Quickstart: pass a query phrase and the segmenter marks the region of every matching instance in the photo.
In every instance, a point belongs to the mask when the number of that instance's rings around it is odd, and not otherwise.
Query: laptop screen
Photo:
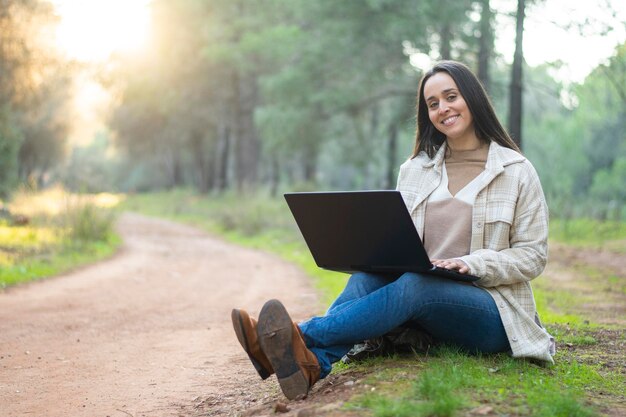
[[[324,268],[349,272],[358,266],[359,270],[380,267],[409,267],[430,268],[431,264],[401,196],[399,191],[353,191],[344,192],[288,193],[285,197],[303,236],[318,266]]]

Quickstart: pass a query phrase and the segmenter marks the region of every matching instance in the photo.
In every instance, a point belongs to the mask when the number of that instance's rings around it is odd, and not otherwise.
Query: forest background
[[[431,356],[415,378],[387,371],[398,366],[394,359],[373,376],[384,381],[404,381],[408,392],[353,401],[357,408],[378,409],[373,415],[413,415],[422,402],[444,404],[447,411],[433,413],[424,408],[421,415],[453,415],[457,409],[539,416],[624,415],[624,255],[626,251],[626,9],[620,0],[437,0],[0,0],[0,291],[19,283],[55,275],[115,254],[121,242],[114,229],[115,213],[107,208],[125,199],[120,208],[190,223],[242,245],[273,252],[301,267],[313,280],[325,304],[335,297],[346,281],[315,266],[280,195],[283,191],[394,188],[399,165],[412,153],[415,131],[415,95],[422,72],[437,60],[450,58],[465,62],[480,76],[499,116],[539,172],[551,211],[551,261],[542,279],[532,283],[541,317],[560,345],[555,368],[540,368],[504,357],[471,358],[452,352]],[[479,406],[458,393],[480,386]],[[443,392],[431,381],[449,381]],[[423,394],[430,383],[436,395]],[[354,376],[365,370],[349,368]],[[226,401],[225,414],[234,408]],[[214,404],[203,397],[200,405]]]
[[[0,13],[0,196],[5,202],[19,185],[38,189],[60,182],[73,191],[145,191],[189,186],[201,193],[265,191],[273,195],[285,190],[394,188],[398,166],[411,154],[414,138],[416,89],[423,70],[437,59],[460,59],[479,74],[502,120],[537,169],[554,216],[624,220],[626,162],[626,42],[615,46],[614,52],[579,81],[571,81],[559,76],[565,64],[557,61],[531,67],[525,63],[521,46],[524,33],[524,17],[533,14],[544,1],[396,0],[330,1],[157,0],[150,2],[150,33],[140,52],[117,53],[96,64],[71,60],[54,43],[53,31],[59,20],[55,5],[41,0],[2,0]],[[95,134],[71,140],[76,113],[73,99],[84,75],[96,79],[112,98],[101,114],[105,123]],[[607,36],[625,31],[626,23],[609,0],[597,3],[606,13],[599,18],[571,16],[571,22],[553,24],[579,36]],[[495,48],[504,23],[518,26],[513,63]],[[573,42],[562,48],[578,48]]]

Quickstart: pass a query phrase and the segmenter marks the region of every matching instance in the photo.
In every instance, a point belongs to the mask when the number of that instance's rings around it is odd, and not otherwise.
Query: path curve
[[[233,307],[246,307],[255,316],[268,298],[280,298],[298,320],[320,311],[320,305],[307,277],[296,267],[268,254],[235,246],[211,237],[195,228],[128,213],[121,216],[117,226],[125,242],[120,252],[110,260],[49,280],[28,284],[0,292],[0,415],[8,417],[27,416],[151,416],[191,415],[200,402],[207,415],[228,415],[230,410],[242,408],[241,401],[255,402],[273,388],[272,384],[262,384],[237,342],[230,324],[230,312]],[[206,401],[215,401],[214,407]]]

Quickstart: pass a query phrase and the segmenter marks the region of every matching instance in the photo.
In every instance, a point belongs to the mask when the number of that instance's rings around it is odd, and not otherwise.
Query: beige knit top
[[[423,239],[425,247],[431,259],[442,259],[455,258],[468,255],[470,251],[472,212],[474,202],[481,182],[477,179],[484,171],[489,148],[487,144],[477,149],[466,151],[451,151],[444,161],[441,181],[438,187],[429,197],[426,205],[424,234]]]

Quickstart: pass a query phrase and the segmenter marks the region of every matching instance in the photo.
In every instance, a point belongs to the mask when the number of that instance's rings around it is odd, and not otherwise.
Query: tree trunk
[[[512,71],[510,90],[509,123],[509,131],[513,139],[521,149],[522,143],[522,93],[523,79],[522,75],[523,59],[523,29],[525,13],[525,0],[518,0],[517,16],[516,21],[516,31],[515,50]]]
[[[257,182],[258,167],[258,163],[260,151],[259,139],[254,120],[254,112],[257,104],[258,88],[256,75],[237,75],[235,85],[235,103],[234,138],[235,174],[237,187],[240,192],[253,185]]]
[[[388,159],[386,180],[385,189],[391,189],[395,188],[396,175],[395,175],[397,160],[396,162],[397,146],[397,141],[398,129],[397,125],[394,123],[389,126],[388,134],[389,133],[388,147],[388,151],[387,158]]]
[[[198,192],[205,194],[209,191],[212,180],[211,175],[212,171],[212,162],[209,157],[210,153],[209,153],[202,133],[198,131],[195,131],[191,133],[190,143],[192,152],[193,153],[194,175]]]
[[[316,182],[317,170],[317,150],[310,151],[306,151],[303,160],[303,166],[304,170],[303,173],[305,182],[312,184]]]
[[[218,142],[216,156],[216,160],[214,166],[216,171],[214,187],[220,191],[224,191],[228,186],[228,172],[230,153],[230,130],[226,123],[220,123],[218,130]]]
[[[442,60],[447,60],[451,59],[451,40],[452,36],[451,29],[451,25],[447,22],[442,25],[440,36],[441,36],[441,40],[440,51]]]
[[[479,50],[478,61],[478,77],[482,83],[486,91],[490,94],[491,86],[489,70],[489,65],[493,48],[493,44],[494,40],[492,23],[493,13],[490,8],[490,0],[482,0],[481,2],[482,6],[480,28]]]
[[[161,161],[163,165],[166,177],[166,188],[171,189],[183,184],[182,165],[180,159],[180,151],[173,147],[161,150]]]
[[[271,162],[270,185],[270,194],[272,197],[276,197],[278,193],[278,189],[280,182],[280,162],[278,157],[272,154],[271,158]]]

